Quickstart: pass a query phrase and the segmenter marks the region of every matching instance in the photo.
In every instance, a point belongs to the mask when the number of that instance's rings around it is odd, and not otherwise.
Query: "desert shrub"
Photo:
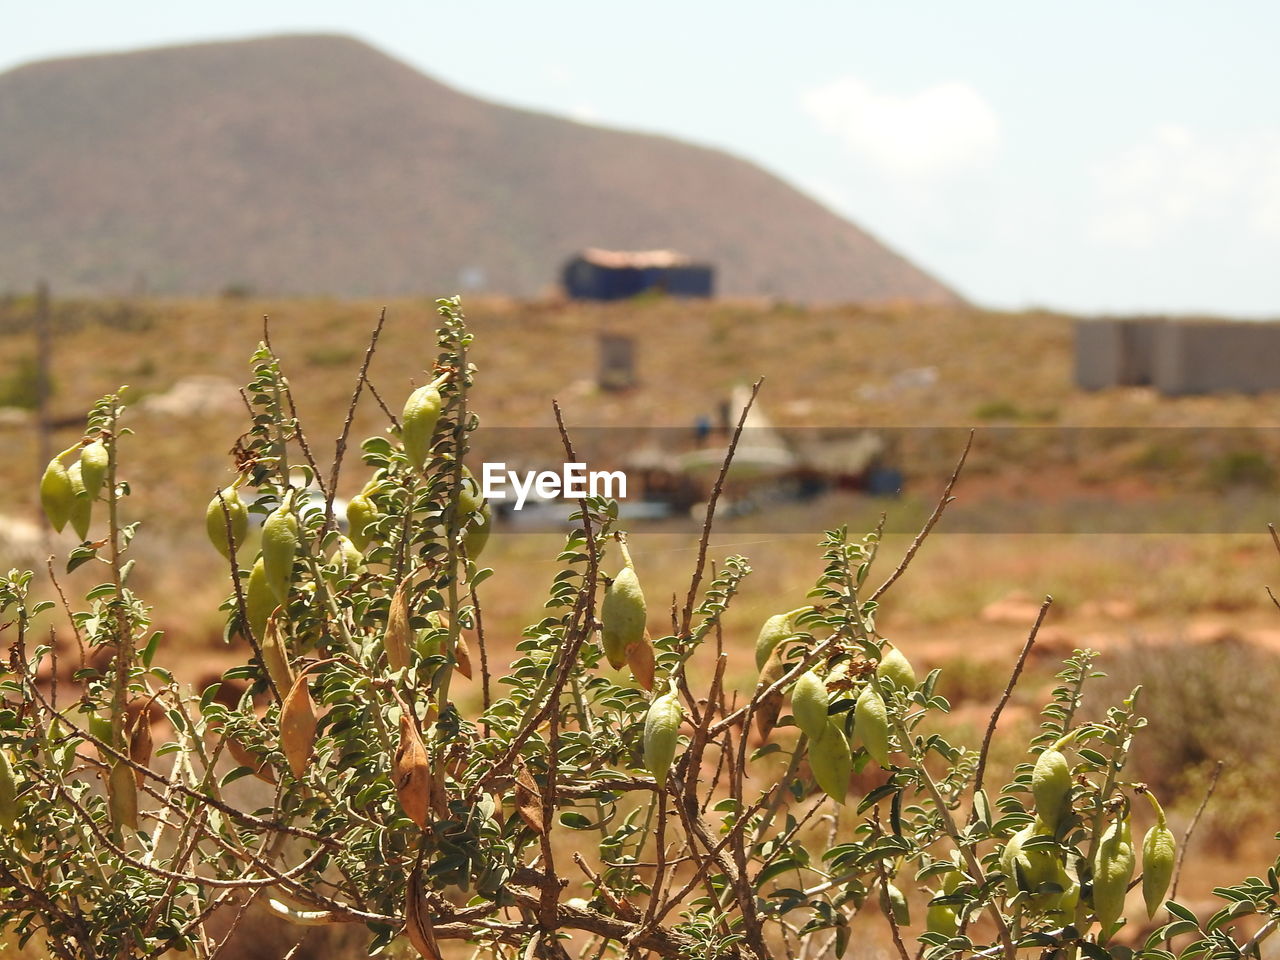
[[[1256,451],[1231,451],[1217,456],[1208,463],[1205,470],[1206,483],[1214,490],[1223,491],[1242,487],[1269,490],[1276,486],[1276,470],[1268,458]]]
[[[1272,692],[1280,688],[1280,657],[1243,640],[1216,643],[1129,644],[1106,658],[1107,677],[1099,691],[1103,697],[1141,685],[1140,704],[1149,725],[1142,750],[1135,753],[1132,772],[1162,796],[1191,810],[1199,803],[1219,761],[1225,766],[1212,803],[1206,809],[1204,824],[1218,845],[1232,851],[1250,824],[1269,819],[1271,807],[1267,799],[1272,784],[1280,783],[1280,754],[1267,748],[1280,724],[1280,702]]]
[[[207,533],[227,561],[226,634],[244,636],[255,653],[202,692],[181,685],[165,667],[147,603],[133,591],[131,543],[146,532],[129,513],[129,435],[119,394],[92,409],[85,438],[51,463],[40,491],[51,520],[79,533],[65,569],[96,565],[105,580],[59,612],[86,653],[71,693],[39,681],[52,651],[32,572],[13,570],[0,581],[0,610],[12,651],[0,685],[0,927],[21,941],[40,940],[54,957],[157,957],[169,949],[213,957],[247,901],[301,926],[340,925],[360,932],[370,954],[409,948],[435,959],[465,942],[468,954],[494,957],[657,956],[695,960],[843,955],[880,949],[853,937],[855,918],[878,919],[903,960],[913,938],[922,957],[1012,957],[1026,949],[1070,956],[1167,958],[1166,938],[1188,958],[1252,952],[1231,923],[1250,914],[1280,925],[1275,873],[1218,891],[1229,907],[1203,920],[1164,898],[1174,865],[1166,827],[1152,845],[1130,835],[1130,807],[1155,798],[1128,773],[1135,737],[1145,724],[1130,693],[1088,720],[1080,707],[1095,676],[1094,654],[1080,650],[1065,663],[1024,761],[1003,788],[987,780],[989,737],[977,748],[949,742],[937,729],[951,705],[939,693],[939,670],[922,677],[876,630],[876,618],[918,547],[875,582],[880,536],[833,529],[819,543],[824,568],[807,597],[780,597],[755,584],[745,556],[705,569],[713,499],[686,595],[668,611],[648,611],[642,591],[649,559],[629,552],[615,501],[587,497],[547,574],[547,603],[504,670],[490,660],[482,613],[490,517],[464,465],[477,422],[466,400],[475,377],[459,303],[442,300],[437,352],[427,377],[384,431],[360,445],[365,483],[343,522],[332,510],[348,437],[323,469],[299,420],[281,362],[266,341],[252,355],[251,424],[237,446],[236,478],[209,502]],[[774,610],[755,639],[755,690],[728,689],[727,652],[753,645],[722,634],[722,617],[738,596],[761,589]],[[1163,925],[1141,942],[1143,907],[1125,895],[1141,864],[1145,910]],[[243,548],[251,513],[263,518],[260,557]],[[479,688],[481,708],[464,711],[456,694],[467,682]]]
[[[9,368],[0,378],[0,407],[13,407],[22,409],[33,410],[39,406],[41,389],[41,375],[39,367],[34,358],[28,355],[16,357]],[[48,388],[52,394],[52,383]]]

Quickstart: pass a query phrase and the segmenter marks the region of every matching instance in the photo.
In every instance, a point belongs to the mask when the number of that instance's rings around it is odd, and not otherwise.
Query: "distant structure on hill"
[[[714,270],[710,264],[696,263],[686,256],[673,250],[617,251],[588,248],[571,259],[563,268],[562,279],[567,295],[574,299],[607,301],[625,299],[647,292],[658,292],[677,297],[709,297],[713,296]]]
[[[1164,317],[1078,321],[1075,333],[1075,380],[1081,389],[1096,390],[1127,386],[1151,386],[1164,395],[1223,393],[1254,394],[1280,390],[1280,322],[1171,320]]]

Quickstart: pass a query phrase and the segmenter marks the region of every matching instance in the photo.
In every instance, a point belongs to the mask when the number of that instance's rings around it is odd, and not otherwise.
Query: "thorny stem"
[[[762,377],[753,384],[750,396],[740,415],[707,504],[702,533],[699,540],[697,556],[688,594],[681,614],[680,635],[688,637],[692,614],[706,562],[706,555],[716,507],[747,417],[764,382]]]
[[[992,739],[1001,715],[1011,696],[1037,637],[1040,628],[1053,601],[1052,596],[1047,596],[1044,601],[1000,699],[993,711],[986,730],[980,751],[974,779],[973,792],[975,796],[983,789],[986,765]],[[977,809],[975,805],[974,813],[976,817]]]
[[[1219,759],[1215,764],[1209,783],[1203,797],[1185,831],[1178,849],[1177,859],[1169,899],[1176,900],[1184,860],[1190,841],[1203,814],[1215,791],[1225,763]]]
[[[386,310],[385,305],[380,311],[378,320],[370,337],[358,375],[341,432],[335,444],[334,460],[331,468],[325,507],[326,524],[334,525],[333,514],[333,503],[352,425],[362,390],[367,381],[368,371],[382,330],[386,319]]]
[[[912,770],[919,775],[942,821],[944,829],[965,861],[970,876],[981,886],[986,883],[986,875],[970,843],[965,840],[948,804],[928,769],[924,757],[918,754],[904,723],[900,720],[894,720],[894,726],[901,743],[912,763]],[[996,903],[990,901],[987,906],[987,912],[995,925],[1004,955],[1012,960],[1016,953],[1008,926]]]

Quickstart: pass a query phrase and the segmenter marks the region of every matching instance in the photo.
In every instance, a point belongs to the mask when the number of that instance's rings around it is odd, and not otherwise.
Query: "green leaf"
[[[1172,900],[1165,902],[1165,907],[1171,915],[1179,919],[1193,922],[1198,922],[1196,915],[1188,908]]]
[[[783,857],[761,870],[756,881],[757,886],[761,886],[779,875],[802,866],[799,860],[793,857]]]

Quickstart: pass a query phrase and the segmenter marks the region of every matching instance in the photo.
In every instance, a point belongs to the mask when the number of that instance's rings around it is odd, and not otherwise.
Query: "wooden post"
[[[598,343],[598,364],[597,383],[602,390],[613,391],[629,389],[636,385],[635,345],[632,337],[624,335],[608,333],[600,333]]]

